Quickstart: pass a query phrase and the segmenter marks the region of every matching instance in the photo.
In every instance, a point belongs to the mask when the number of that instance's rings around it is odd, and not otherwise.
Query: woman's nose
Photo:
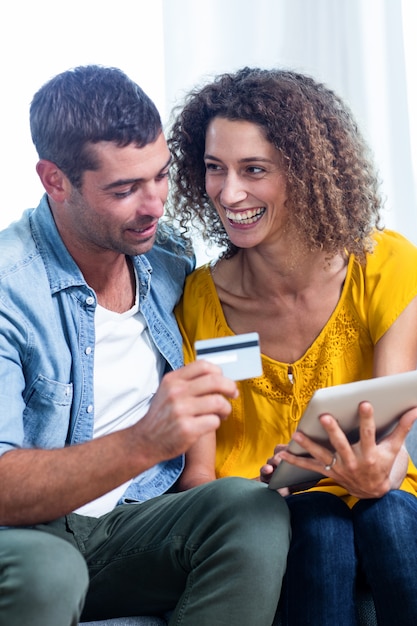
[[[226,177],[225,175],[221,192],[221,200],[222,204],[227,205],[232,205],[245,200],[248,195],[244,188],[243,183],[239,177],[229,172]]]

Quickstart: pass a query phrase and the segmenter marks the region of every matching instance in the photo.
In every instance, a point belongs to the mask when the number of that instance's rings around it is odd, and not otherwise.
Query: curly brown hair
[[[261,127],[266,138],[280,152],[287,181],[287,202],[290,218],[310,249],[320,249],[331,255],[344,252],[355,254],[359,259],[372,248],[370,236],[373,230],[380,227],[380,213],[382,202],[379,192],[379,182],[369,150],[348,107],[333,91],[309,76],[288,70],[251,68],[246,67],[236,72],[219,75],[209,84],[193,90],[188,94],[182,107],[178,108],[167,140],[173,157],[171,194],[167,209],[168,216],[177,220],[184,235],[190,237],[190,227],[197,227],[204,239],[224,248],[226,257],[232,256],[237,250],[230,242],[216,211],[209,199],[205,189],[205,169],[204,158],[206,131],[209,123],[215,117],[253,122]]]

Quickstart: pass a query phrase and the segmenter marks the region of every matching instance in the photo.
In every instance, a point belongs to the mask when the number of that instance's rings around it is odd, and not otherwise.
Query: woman
[[[265,482],[281,459],[322,472],[326,477],[315,488],[286,497],[292,516],[293,538],[289,556],[283,602],[287,624],[355,625],[354,591],[358,564],[371,587],[380,624],[414,624],[417,617],[417,472],[406,452],[403,441],[416,416],[415,410],[405,414],[392,434],[376,444],[372,405],[360,404],[360,441],[351,447],[331,415],[320,418],[336,450],[335,456],[294,430],[315,389],[417,368],[417,249],[401,235],[381,228],[378,183],[367,149],[349,110],[331,90],[309,77],[291,71],[247,69],[217,77],[212,83],[190,93],[171,130],[170,145],[174,158],[172,210],[187,234],[192,224],[199,226],[204,238],[224,248],[219,261],[199,268],[189,277],[176,315],[183,333],[185,361],[194,360],[194,340],[255,331],[259,332],[264,375],[239,383],[240,397],[234,401],[231,417],[218,428],[217,439],[205,437],[189,452],[182,485],[183,489],[217,477],[237,475],[255,478],[276,443],[276,453],[260,471]],[[313,457],[300,461],[284,449],[292,437]]]

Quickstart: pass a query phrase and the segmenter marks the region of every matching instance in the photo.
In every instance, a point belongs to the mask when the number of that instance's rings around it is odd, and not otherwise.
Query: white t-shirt
[[[96,339],[94,359],[94,389],[95,407],[94,438],[116,431],[134,424],[146,414],[151,400],[159,385],[163,370],[163,361],[150,336],[145,319],[139,310],[138,296],[134,305],[129,311],[121,314],[106,309],[98,305],[95,314],[95,327]],[[110,492],[76,510],[79,514],[97,517],[113,509],[130,483],[129,480]]]

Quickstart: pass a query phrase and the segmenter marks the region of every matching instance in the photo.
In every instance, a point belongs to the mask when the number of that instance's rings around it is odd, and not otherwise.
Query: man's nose
[[[164,211],[164,207],[167,197],[167,189],[162,190],[160,185],[159,185],[154,181],[148,181],[142,188],[142,192],[140,196],[140,202],[137,211],[142,214],[145,212],[151,214],[156,217],[161,217]]]

